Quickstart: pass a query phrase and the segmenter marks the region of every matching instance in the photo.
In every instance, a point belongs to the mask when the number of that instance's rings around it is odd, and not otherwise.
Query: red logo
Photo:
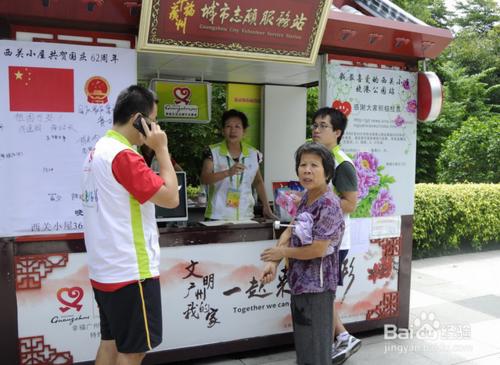
[[[332,105],[332,107],[340,111],[347,117],[351,113],[352,109],[352,107],[350,103],[346,101],[347,102],[343,102],[339,100],[335,100]]]
[[[175,103],[178,104],[186,105],[190,103],[191,90],[189,88],[185,87],[177,87],[173,89],[173,94],[175,98]]]
[[[60,288],[57,293],[57,298],[64,306],[58,308],[63,313],[64,313],[72,308],[76,309],[78,312],[83,306],[79,304],[83,297],[84,293],[83,289],[79,287],[73,287],[71,288]]]
[[[93,76],[86,81],[84,88],[85,92],[87,96],[87,101],[90,103],[100,104],[104,104],[108,102],[108,96],[110,92],[110,86],[108,82],[104,77],[98,76]]]

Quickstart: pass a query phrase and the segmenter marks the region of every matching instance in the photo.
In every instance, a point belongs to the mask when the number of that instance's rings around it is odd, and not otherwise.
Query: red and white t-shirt
[[[156,223],[154,204],[149,201],[158,191],[164,183],[163,179],[155,174],[146,164],[142,156],[138,154],[121,134],[111,130],[97,142],[94,150],[85,163],[82,183],[83,195],[85,245],[86,243],[90,279],[94,287],[101,290],[112,291],[136,281],[159,276],[159,259],[160,255],[158,231]]]

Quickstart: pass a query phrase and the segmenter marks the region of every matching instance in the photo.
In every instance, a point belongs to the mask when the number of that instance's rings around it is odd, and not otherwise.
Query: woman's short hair
[[[230,110],[225,111],[222,116],[222,128],[225,128],[227,120],[228,120],[235,117],[240,119],[242,123],[243,127],[243,129],[247,129],[249,125],[247,116],[242,112],[234,109],[230,109]]]
[[[329,183],[334,178],[335,166],[335,162],[331,152],[327,148],[320,144],[315,142],[306,142],[297,149],[295,153],[295,167],[297,175],[302,155],[307,154],[313,154],[318,156],[321,158],[324,171],[326,179],[326,183]]]

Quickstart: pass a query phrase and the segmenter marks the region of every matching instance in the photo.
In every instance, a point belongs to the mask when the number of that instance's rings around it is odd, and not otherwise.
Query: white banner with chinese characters
[[[348,61],[341,61],[329,57],[325,64],[324,76],[322,80],[323,104],[337,108],[344,112],[348,118],[348,126],[341,142],[342,149],[352,157],[357,170],[359,199],[357,210],[350,216],[356,218],[389,216],[412,215],[414,208],[414,188],[416,160],[417,73],[402,71],[398,69],[374,65],[354,66]]]
[[[278,276],[273,283],[262,287],[259,280],[263,267],[259,254],[266,248],[274,245],[276,241],[262,241],[260,242],[232,243],[173,247],[162,250],[161,268],[164,327],[164,341],[157,350],[162,350],[216,343],[281,333],[292,331],[288,287],[282,265],[278,271]]]
[[[36,43],[0,40],[0,169],[2,173],[0,188],[0,200],[6,209],[0,209],[0,236],[15,236],[82,232],[81,192],[80,183],[83,162],[86,155],[96,142],[112,125],[113,104],[119,92],[136,81],[136,51],[127,49],[47,43]]]
[[[277,278],[271,283],[262,287],[258,281],[264,265],[260,260],[260,254],[265,248],[273,246],[276,241],[264,241],[178,246],[161,249],[161,281],[163,316],[163,341],[154,351],[183,348],[283,333],[291,331],[290,299],[283,266],[279,267]],[[64,359],[71,358],[74,363],[93,360],[97,349],[100,337],[99,316],[88,277],[86,253],[70,254],[51,254],[20,257],[16,258],[16,278],[19,338],[21,346],[21,354],[26,358],[45,355],[33,352],[48,349]],[[385,318],[397,317],[399,313],[398,278],[399,257],[401,246],[401,237],[386,237],[370,241],[364,253],[350,255],[343,261],[344,285],[337,290],[337,307],[345,323]],[[367,236],[375,232],[367,224]],[[380,237],[381,224],[388,225],[379,221],[377,231]],[[41,346],[32,346],[35,340]]]

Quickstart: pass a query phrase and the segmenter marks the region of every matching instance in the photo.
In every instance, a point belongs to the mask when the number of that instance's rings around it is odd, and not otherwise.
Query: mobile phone
[[[141,119],[144,118],[149,128],[150,126],[150,125],[145,118],[141,115],[139,115],[135,120],[133,123],[133,126],[141,133],[146,137],[146,133],[145,132],[142,124]]]

